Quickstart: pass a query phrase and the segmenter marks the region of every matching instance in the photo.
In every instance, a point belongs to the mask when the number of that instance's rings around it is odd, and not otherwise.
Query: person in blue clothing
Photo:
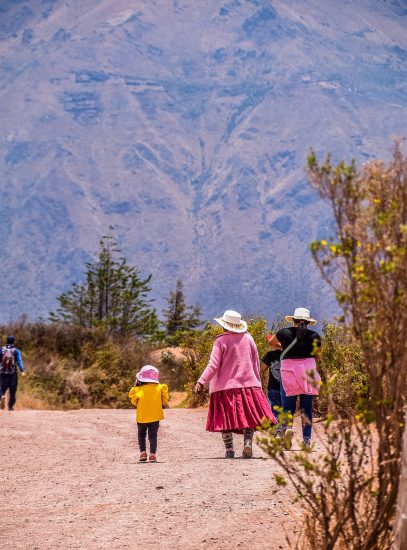
[[[9,391],[9,396],[8,407],[9,411],[13,411],[16,400],[16,394],[18,382],[18,368],[21,372],[21,376],[25,376],[25,372],[20,350],[14,346],[15,340],[14,336],[8,336],[6,345],[1,348],[0,353],[0,408],[5,409],[5,395],[8,389]]]
[[[282,350],[279,348],[273,346],[271,350],[264,355],[261,360],[261,366],[262,372],[269,371],[268,387],[267,392],[270,405],[273,412],[278,420],[279,413],[282,406],[282,402],[280,393],[281,391],[280,357]],[[266,338],[269,341],[272,337],[272,335],[267,335]]]

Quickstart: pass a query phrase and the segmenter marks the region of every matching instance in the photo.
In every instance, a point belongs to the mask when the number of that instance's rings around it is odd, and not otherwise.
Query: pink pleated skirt
[[[238,388],[228,389],[212,393],[210,398],[206,430],[212,432],[231,431],[237,433],[242,433],[245,428],[250,428],[254,429],[262,424],[264,420],[270,420],[275,423],[278,423],[271,410],[270,406],[261,388],[255,387],[248,388]]]

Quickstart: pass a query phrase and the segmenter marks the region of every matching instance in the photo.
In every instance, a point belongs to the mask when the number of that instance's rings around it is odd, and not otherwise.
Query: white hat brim
[[[310,325],[314,325],[317,324],[318,321],[314,319],[310,318],[300,317],[295,317],[295,319],[298,319],[308,321]],[[285,316],[285,319],[290,322],[293,322],[294,316],[292,316],[288,315],[290,316]]]
[[[136,379],[141,382],[148,383],[152,383],[159,384],[159,381],[150,379],[149,378],[145,378],[141,376],[138,375],[141,373],[137,373],[136,375]]]
[[[226,330],[232,332],[239,333],[243,333],[247,331],[247,324],[245,321],[241,320],[241,324],[237,325],[226,322],[223,318],[214,318],[215,321]]]

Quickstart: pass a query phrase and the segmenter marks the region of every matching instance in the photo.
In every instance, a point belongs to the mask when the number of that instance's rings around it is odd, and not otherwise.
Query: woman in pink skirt
[[[262,390],[261,384],[258,352],[253,338],[247,331],[247,323],[241,319],[241,315],[235,311],[227,310],[222,317],[214,319],[224,328],[224,333],[218,336],[215,340],[209,362],[197,383],[195,389],[196,393],[202,391],[204,385],[209,384],[210,399],[206,430],[213,432],[221,432],[226,450],[225,458],[234,458],[233,433],[244,434],[243,458],[252,458],[252,444],[254,429],[267,419],[277,423],[269,404]]]

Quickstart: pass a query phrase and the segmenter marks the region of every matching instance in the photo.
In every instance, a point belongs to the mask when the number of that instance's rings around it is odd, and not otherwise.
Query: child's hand
[[[281,350],[282,348],[281,344],[277,339],[275,335],[271,333],[272,334],[267,334],[265,337],[269,344],[271,349],[274,350]]]
[[[196,393],[200,393],[202,392],[204,387],[201,383],[197,382],[195,386],[194,391]]]

